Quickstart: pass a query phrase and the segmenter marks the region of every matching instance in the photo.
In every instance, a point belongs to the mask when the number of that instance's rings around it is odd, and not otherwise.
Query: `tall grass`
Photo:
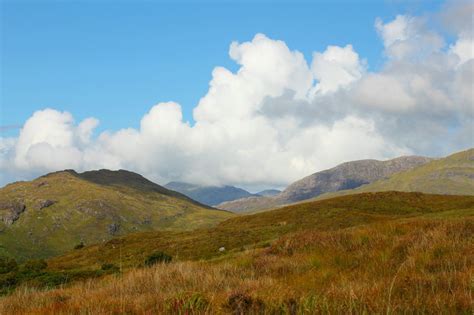
[[[281,237],[266,248],[246,251],[238,255],[216,261],[179,262],[132,270],[120,275],[85,281],[66,287],[45,291],[24,287],[19,288],[10,296],[0,299],[0,314],[175,314],[320,314],[333,313],[356,314],[391,314],[420,313],[469,314],[473,313],[474,218],[449,220],[419,218],[392,222],[386,222],[334,231],[303,231]]]

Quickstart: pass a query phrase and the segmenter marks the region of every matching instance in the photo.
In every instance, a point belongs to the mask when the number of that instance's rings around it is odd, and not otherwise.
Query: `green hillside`
[[[453,154],[445,158],[434,160],[426,164],[413,169],[395,174],[388,178],[350,190],[341,191],[320,196],[318,199],[330,198],[336,196],[361,193],[366,192],[391,191],[419,192],[435,194],[466,195],[474,195],[474,148],[468,150]]]
[[[20,260],[31,258],[43,258],[58,255],[70,250],[81,243],[88,244],[104,242],[118,236],[134,232],[158,230],[187,230],[212,226],[218,222],[234,216],[229,212],[212,209],[199,204],[180,194],[166,189],[149,181],[137,174],[125,171],[112,171],[102,170],[79,174],[73,171],[65,171],[52,173],[29,182],[17,182],[0,189],[0,254],[14,257]]]
[[[131,234],[105,243],[87,247],[50,260],[48,264],[53,270],[82,269],[97,269],[105,263],[111,263],[125,267],[139,267],[148,255],[155,251],[164,251],[179,260],[213,259],[226,256],[230,253],[237,253],[247,248],[266,246],[272,241],[288,233],[307,230],[330,231],[377,222],[381,222],[424,215],[445,213],[450,211],[459,215],[474,215],[474,196],[453,196],[427,195],[419,193],[385,192],[383,193],[369,193],[298,204],[266,212],[232,218],[211,228],[188,232],[158,232]],[[225,251],[218,250],[225,247]]]
[[[258,214],[231,218],[211,228],[185,232],[151,232],[132,234],[112,240],[104,244],[89,246],[49,260],[47,264],[32,263],[10,268],[11,272],[0,271],[0,284],[8,295],[0,298],[0,313],[31,314],[323,314],[472,314],[472,272],[474,265],[472,242],[474,235],[474,196],[430,195],[418,193],[382,192],[360,194],[298,204]],[[145,267],[145,259],[158,251],[171,256],[173,261]],[[20,288],[13,291],[12,283]],[[73,281],[95,277],[86,281]]]

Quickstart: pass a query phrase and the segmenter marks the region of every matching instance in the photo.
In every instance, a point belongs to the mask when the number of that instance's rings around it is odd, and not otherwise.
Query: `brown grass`
[[[95,279],[48,291],[41,291],[22,287],[9,296],[0,299],[0,314],[195,314],[222,313],[245,314],[310,314],[327,313],[364,314],[420,313],[473,314],[474,219],[441,219],[413,218],[396,221],[377,223],[335,231],[303,231],[283,236],[266,248],[246,251],[234,256],[211,262],[178,262],[149,268],[135,269],[118,276],[109,276],[99,280]]]

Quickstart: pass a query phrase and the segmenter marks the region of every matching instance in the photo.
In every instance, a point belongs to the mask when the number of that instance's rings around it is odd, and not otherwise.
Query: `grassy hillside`
[[[9,296],[0,299],[0,313],[33,313],[37,314],[104,313],[138,314],[149,313],[192,314],[300,314],[333,313],[371,314],[418,313],[472,314],[472,271],[474,267],[474,253],[471,248],[474,237],[474,196],[445,196],[387,192],[389,193],[364,194],[302,204],[254,215],[230,219],[213,228],[190,233],[149,233],[121,238],[97,247],[89,247],[49,262],[52,266],[90,265],[99,260],[122,256],[124,264],[131,266],[139,255],[139,251],[163,250],[173,255],[175,262],[147,268],[135,268],[123,273],[48,291],[20,289]],[[219,252],[215,247],[224,245],[227,251]],[[145,245],[140,249],[140,237]],[[196,261],[181,261],[189,258]]]
[[[443,196],[414,193],[384,192],[386,193],[370,193],[299,204],[257,214],[237,217],[225,221],[211,228],[188,232],[159,232],[131,234],[105,243],[87,247],[50,260],[49,265],[52,270],[98,269],[105,263],[121,264],[124,268],[140,266],[148,255],[155,251],[164,251],[179,260],[189,260],[218,258],[250,248],[266,246],[272,241],[287,233],[305,230],[329,231],[377,222],[387,221],[445,211],[457,211],[457,213],[474,213],[474,196]],[[219,251],[223,246],[226,251]]]
[[[414,169],[396,174],[387,179],[380,180],[370,184],[365,185],[355,189],[342,191],[330,194],[323,195],[319,198],[330,198],[336,196],[352,194],[356,194],[364,192],[391,191],[404,191],[409,192],[413,191],[426,193],[439,194],[470,195],[474,195],[474,149],[470,149],[449,156],[445,158],[435,160]]]
[[[14,257],[19,260],[49,257],[64,253],[80,243],[89,244],[107,241],[114,237],[134,232],[158,230],[188,230],[211,226],[222,220],[232,217],[231,213],[208,208],[197,203],[182,195],[164,188],[149,181],[137,174],[124,171],[114,172],[104,170],[79,174],[72,171],[56,172],[29,182],[19,182],[8,185],[0,190],[0,254]]]

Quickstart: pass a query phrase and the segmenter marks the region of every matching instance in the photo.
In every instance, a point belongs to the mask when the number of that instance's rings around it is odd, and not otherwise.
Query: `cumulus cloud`
[[[316,52],[313,55],[313,59],[311,67],[314,77],[318,82],[311,94],[333,92],[342,87],[346,87],[351,83],[361,78],[365,70],[365,61],[361,61],[358,54],[353,49],[352,45],[348,45],[344,47],[332,46],[328,46],[326,50],[322,53]]]
[[[235,184],[248,187],[283,186],[310,173],[350,160],[365,158],[389,158],[405,154],[443,155],[472,145],[474,59],[472,55],[472,35],[463,24],[446,16],[445,20],[453,24],[457,40],[447,45],[442,36],[429,28],[427,18],[400,15],[389,21],[376,20],[375,27],[384,44],[386,63],[378,72],[370,72],[365,61],[350,44],[343,46],[328,46],[323,52],[315,52],[309,61],[299,52],[288,47],[285,42],[258,33],[251,41],[230,44],[229,57],[240,66],[235,73],[221,66],[214,69],[207,93],[202,97],[193,112],[195,124],[184,122],[180,105],[173,102],[160,103],[154,106],[141,119],[139,127],[103,132],[97,136],[92,134],[99,121],[91,117],[77,124],[70,113],[49,109],[37,111],[26,121],[17,138],[0,139],[0,169],[13,179],[43,172],[67,168],[82,170],[100,168],[124,168],[139,172],[161,184],[171,179],[207,184]]]

